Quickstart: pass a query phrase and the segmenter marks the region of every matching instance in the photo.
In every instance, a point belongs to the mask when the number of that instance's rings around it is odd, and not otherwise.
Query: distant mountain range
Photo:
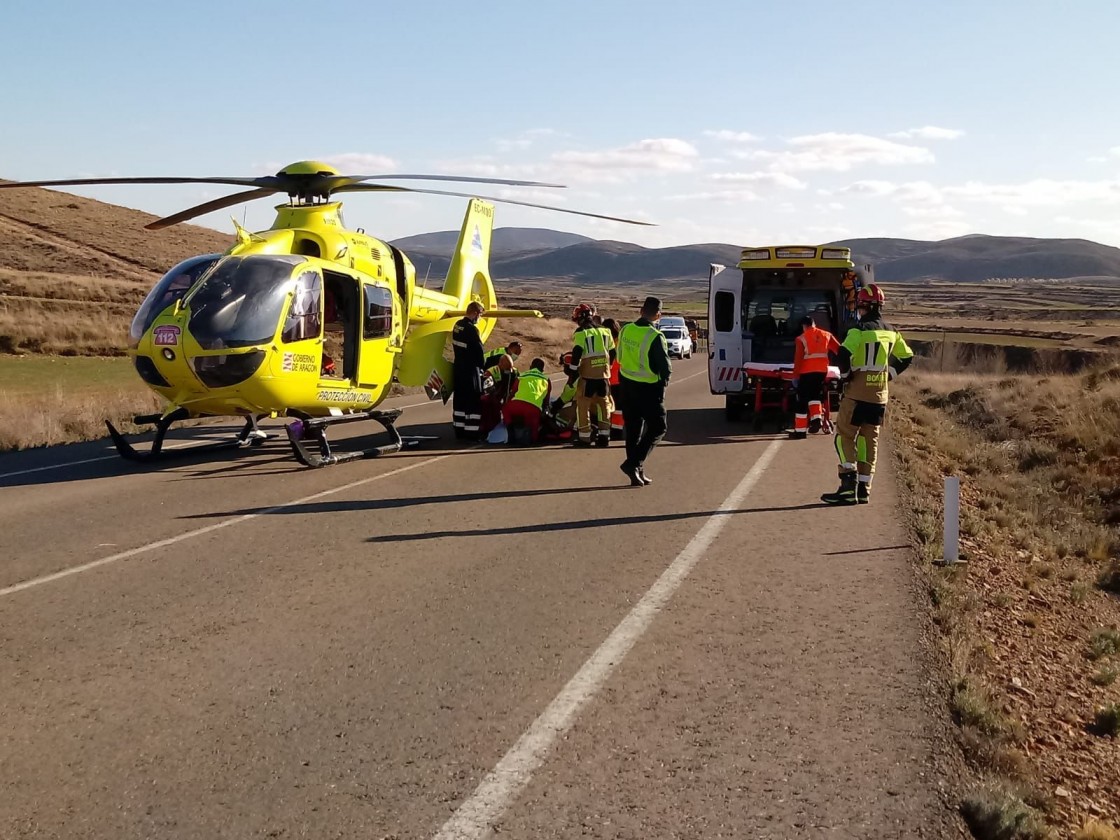
[[[1120,249],[1081,239],[1048,239],[972,235],[937,241],[879,238],[853,239],[832,243],[852,248],[854,262],[874,264],[877,280],[896,282],[942,279],[968,282],[1010,277],[1060,278],[1083,277],[1120,277]],[[734,267],[744,246],[716,243],[652,249],[624,242],[591,239],[544,229],[496,228],[490,269],[497,279],[565,279],[576,283],[592,282],[616,285],[636,285],[660,281],[683,281],[706,277],[710,262]],[[458,234],[457,230],[411,236],[394,242],[410,256],[420,276],[445,276]]]
[[[48,189],[4,191],[0,205],[0,282],[12,272],[46,272],[133,280],[144,289],[170,266],[189,255],[226,250],[233,242],[232,235],[193,225],[177,225],[154,234],[142,228],[154,215]],[[742,248],[755,243],[714,243],[656,248],[538,228],[499,228],[493,231],[491,269],[497,279],[539,279],[624,286],[693,284],[706,279],[710,262],[736,266]],[[973,235],[938,241],[880,238],[854,239],[839,243],[851,247],[856,263],[873,262],[879,280],[899,282],[939,278],[966,282],[1005,277],[1113,277],[1120,283],[1120,249],[1081,239],[1046,239]],[[453,230],[406,237],[394,242],[411,258],[420,279],[443,280],[459,233]]]

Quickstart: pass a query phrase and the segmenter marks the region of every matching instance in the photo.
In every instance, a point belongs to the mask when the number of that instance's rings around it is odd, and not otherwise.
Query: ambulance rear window
[[[729,332],[733,330],[735,317],[735,295],[728,291],[718,291],[715,296],[714,311],[715,328],[717,332]]]

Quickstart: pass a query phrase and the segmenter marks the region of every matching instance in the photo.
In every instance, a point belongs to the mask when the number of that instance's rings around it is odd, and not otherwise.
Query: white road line
[[[679,384],[680,383],[696,377],[697,376],[707,373],[707,369],[704,369],[678,380],[670,380],[670,387],[675,384]]]
[[[311,501],[329,496],[410,471],[451,457],[452,452],[402,467],[383,474],[369,477],[265,509],[258,512],[239,516],[235,518],[180,534],[176,536],[158,541],[39,577],[31,579],[0,589],[0,597],[9,595],[161,548],[172,545]]]
[[[112,459],[121,457],[114,455],[106,455],[97,457],[74,461],[31,468],[0,474],[0,480],[11,477],[74,466]]]
[[[543,762],[555,741],[568,730],[582,709],[596,694],[688,575],[730,518],[724,514],[735,509],[751,490],[770,463],[783,441],[779,440],[770,444],[739,483],[643,597],[519,739],[435,836],[435,840],[474,840],[490,833],[494,821],[500,817],[525,786]]]

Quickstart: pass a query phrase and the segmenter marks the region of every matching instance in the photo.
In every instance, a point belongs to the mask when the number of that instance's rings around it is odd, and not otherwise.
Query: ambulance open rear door
[[[743,372],[743,330],[741,320],[741,306],[742,280],[741,273],[733,269],[724,271],[722,266],[713,265],[711,269],[709,297],[709,371],[710,389],[713,394],[728,394],[730,400],[738,401],[733,395],[740,395],[744,389]]]

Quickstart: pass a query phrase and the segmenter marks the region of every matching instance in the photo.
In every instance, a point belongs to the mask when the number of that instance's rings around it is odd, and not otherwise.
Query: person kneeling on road
[[[532,444],[539,441],[542,412],[551,392],[551,382],[544,372],[544,359],[535,358],[527,371],[519,375],[515,394],[503,407],[502,416],[505,426],[511,430],[518,425],[522,425],[528,429]]]

